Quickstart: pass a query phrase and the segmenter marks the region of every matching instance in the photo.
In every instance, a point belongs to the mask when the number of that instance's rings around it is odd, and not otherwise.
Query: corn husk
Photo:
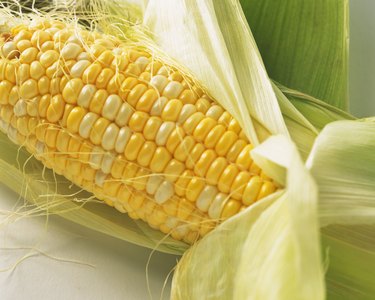
[[[322,0],[311,1],[289,0],[278,1],[270,0],[240,0],[247,18],[253,32],[266,66],[271,78],[290,88],[298,90],[322,100],[327,103],[347,111],[348,105],[348,79],[349,25],[349,0],[334,0],[330,1]]]
[[[336,299],[371,299],[375,293],[375,280],[373,272],[375,265],[375,159],[373,152],[375,145],[375,120],[361,120],[359,121],[340,121],[329,124],[318,137],[308,159],[307,164],[319,187],[319,209],[320,223],[322,227],[322,238],[323,248],[326,258],[329,263],[326,278],[329,298]]]

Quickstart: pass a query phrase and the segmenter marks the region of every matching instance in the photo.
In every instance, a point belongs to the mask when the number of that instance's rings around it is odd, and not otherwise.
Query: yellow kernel
[[[165,169],[164,172],[167,180],[171,182],[175,182],[185,169],[185,165],[182,163],[174,159],[172,159],[168,164]]]
[[[24,99],[32,99],[32,98],[37,96],[39,92],[38,90],[38,86],[37,82],[33,79],[28,79],[28,80],[24,82],[21,86],[20,91],[20,97]]]
[[[198,125],[204,118],[204,114],[200,112],[197,112],[192,115],[184,122],[183,127],[186,133],[189,134],[193,134],[194,131]]]
[[[210,118],[204,118],[199,123],[195,129],[193,135],[196,139],[198,141],[203,142],[207,136],[210,131],[217,125],[216,121]]]
[[[38,30],[34,32],[31,38],[31,42],[33,46],[40,49],[43,44],[48,41],[50,41],[52,40],[52,36],[47,32],[44,30]]]
[[[114,71],[113,70],[109,68],[104,68],[98,76],[96,82],[96,87],[99,88],[106,88],[110,80],[114,75]]]
[[[204,188],[206,184],[204,180],[198,177],[193,177],[187,186],[186,191],[186,199],[192,202],[195,202],[200,194]]]
[[[154,142],[146,141],[143,145],[141,150],[140,151],[138,156],[137,159],[138,164],[144,167],[149,166],[150,163],[153,156],[155,152],[157,147],[155,143]]]
[[[77,78],[73,78],[75,79],[71,79],[66,85],[62,93],[64,100],[68,103],[72,104],[76,104],[77,102],[78,97],[83,87],[83,83],[81,79]]]
[[[4,105],[8,104],[9,100],[9,96],[12,88],[13,86],[9,81],[3,80],[5,81],[0,81],[0,104]]]
[[[126,100],[129,94],[132,90],[139,82],[136,78],[132,77],[129,77],[125,79],[121,85],[119,93],[119,96],[124,100]]]
[[[20,62],[21,63],[32,64],[30,63],[37,59],[36,58],[38,54],[38,49],[32,47],[24,50],[21,54],[19,58]]]
[[[242,171],[236,177],[231,187],[231,197],[237,200],[241,200],[242,199],[242,195],[245,189],[247,184],[251,178],[251,176],[248,172]]]
[[[185,163],[186,163],[186,167],[190,169],[194,169],[196,163],[206,149],[205,148],[202,144],[198,143],[193,147],[193,148],[190,153]]]
[[[250,167],[253,161],[251,157],[250,152],[253,148],[253,146],[251,145],[246,145],[243,149],[238,156],[236,160],[236,163],[241,169],[246,170]]]
[[[242,200],[243,204],[248,206],[255,202],[261,189],[263,181],[262,180],[259,176],[253,176],[249,181],[247,184],[243,193]]]
[[[50,79],[46,76],[42,76],[38,81],[38,89],[41,95],[44,95],[48,93],[49,92],[50,84]]]
[[[102,138],[107,127],[109,126],[110,122],[110,121],[104,118],[99,118],[94,124],[90,132],[90,141],[95,145],[99,145],[101,144]]]
[[[70,132],[74,133],[78,133],[80,124],[84,116],[87,112],[84,108],[80,107],[74,107],[70,113],[67,120],[67,128]]]
[[[237,160],[238,156],[243,149],[247,144],[244,140],[240,139],[236,141],[229,150],[226,155],[227,160],[233,163]]]
[[[257,197],[257,200],[259,200],[273,193],[276,189],[275,185],[272,182],[266,181],[262,184],[262,186]]]
[[[224,126],[220,124],[218,124],[209,132],[205,139],[204,143],[207,148],[214,148],[216,144],[221,137],[225,132],[226,131]]]
[[[144,127],[143,134],[146,140],[155,140],[157,134],[162,123],[162,121],[160,118],[156,117],[150,117],[147,121]]]
[[[195,104],[197,108],[197,111],[199,111],[205,114],[207,112],[211,105],[211,103],[208,99],[204,98],[199,98]]]
[[[39,61],[33,61],[30,66],[30,74],[31,78],[36,79],[34,80],[39,80],[44,74],[45,76],[45,69],[41,64]]]
[[[83,83],[88,84],[94,84],[96,81],[98,76],[102,70],[102,68],[100,64],[98,63],[94,63],[84,70],[82,78],[83,78]]]
[[[180,113],[183,106],[183,104],[180,100],[174,99],[169,101],[168,101],[164,108],[161,116],[164,121],[171,121],[176,122],[178,118]]]
[[[193,92],[189,89],[186,89],[180,94],[179,99],[185,104],[195,104],[197,100],[197,99]]]
[[[97,61],[101,63],[104,67],[106,67],[110,66],[115,57],[112,51],[111,50],[107,50],[105,51],[104,51],[98,56]]]
[[[30,78],[30,65],[28,64],[22,64],[18,69],[17,75],[17,79],[19,83],[23,83],[24,82]]]
[[[223,219],[227,219],[232,216],[238,213],[241,207],[241,203],[242,202],[231,199],[225,203],[223,210],[221,214],[221,218]]]
[[[128,103],[134,107],[136,107],[136,105],[141,96],[146,92],[147,88],[148,87],[144,84],[137,84],[130,92],[126,100]]]
[[[42,96],[39,102],[38,108],[39,116],[43,118],[46,117],[47,111],[50,104],[51,99],[51,95],[47,94]]]
[[[239,172],[239,171],[236,165],[228,165],[221,174],[221,175],[218,182],[218,187],[221,192],[225,193],[229,193],[231,188],[232,184]]]
[[[238,139],[238,138],[237,134],[231,131],[226,131],[220,138],[217,143],[215,147],[215,150],[219,156],[225,156],[228,152],[230,148]]]
[[[229,124],[228,126],[228,130],[232,131],[238,134],[240,133],[241,129],[241,128],[238,122],[234,119],[232,119]]]
[[[96,91],[89,105],[89,110],[98,114],[101,114],[102,111],[106,100],[107,100],[108,96],[108,92],[106,90],[102,89]]]
[[[144,128],[149,117],[148,114],[140,111],[137,111],[133,113],[129,121],[129,128],[134,131],[137,132],[142,132]]]
[[[194,138],[190,136],[186,136],[183,140],[177,147],[174,153],[174,157],[178,160],[184,162],[185,162],[189,155],[195,144],[195,142]]]
[[[194,172],[198,175],[202,177],[205,176],[208,170],[212,163],[216,158],[217,157],[216,152],[211,149],[207,149],[209,150],[204,151],[200,158],[199,159],[196,163],[194,168]]]
[[[156,91],[152,89],[149,89],[143,94],[139,100],[136,105],[136,110],[142,111],[148,113],[149,113],[154,103],[158,98],[158,95]]]
[[[185,132],[180,126],[176,126],[171,133],[170,133],[165,146],[171,153],[174,153],[177,147],[183,140],[185,136]]]
[[[155,152],[150,164],[150,169],[154,172],[158,173],[163,171],[167,165],[168,163],[172,158],[172,156],[166,148],[162,147],[158,147]]]
[[[136,133],[131,136],[129,141],[125,149],[125,151],[124,153],[126,158],[131,161],[136,160],[143,145],[145,141],[142,134],[138,133]]]
[[[48,107],[46,116],[48,121],[54,123],[58,121],[63,116],[65,103],[61,95],[56,95],[52,97],[49,107]]]
[[[45,52],[41,55],[41,56],[39,60],[43,67],[46,68],[47,68],[54,64],[59,58],[59,54],[57,51],[53,50],[49,50]]]

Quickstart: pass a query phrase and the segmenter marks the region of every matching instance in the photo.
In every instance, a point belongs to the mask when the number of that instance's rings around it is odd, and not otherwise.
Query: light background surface
[[[44,217],[36,217],[15,221],[6,226],[2,225],[7,215],[7,211],[11,210],[18,197],[0,185],[0,300],[15,299],[71,299],[168,299],[170,282],[162,295],[163,285],[168,274],[173,268],[178,257],[157,253],[152,254],[150,250],[117,240],[66,221],[58,217],[51,216],[48,220]],[[358,116],[375,116],[375,2],[371,0],[352,0],[351,5],[351,47],[350,70],[350,97],[356,103],[351,105],[351,111]],[[146,274],[148,274],[150,291],[148,293]],[[146,272],[147,262],[150,257],[150,263]]]

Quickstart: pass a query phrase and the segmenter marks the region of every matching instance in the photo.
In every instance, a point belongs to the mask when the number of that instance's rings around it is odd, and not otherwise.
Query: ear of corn
[[[173,296],[177,299],[200,299],[208,293],[219,298],[245,298],[324,299],[324,286],[320,255],[316,204],[317,200],[315,184],[304,167],[294,146],[284,137],[275,137],[253,151],[254,160],[275,180],[286,185],[286,189],[272,194],[231,218],[212,231],[186,252],[178,267],[173,283]],[[329,118],[321,121],[322,115],[333,110],[323,107],[315,100],[297,107],[305,116],[291,107],[277,87],[273,86],[281,108],[276,103],[271,84],[266,74],[248,27],[244,28],[243,17],[239,11],[238,1],[225,1],[204,2],[188,1],[174,2],[171,10],[163,14],[166,1],[149,1],[149,5],[143,13],[146,17],[145,23],[155,35],[154,39],[163,49],[162,54],[152,47],[158,58],[169,55],[181,62],[192,62],[187,67],[192,69],[211,95],[222,92],[230,98],[218,98],[220,102],[242,125],[247,136],[257,144],[272,134],[281,133],[287,136],[284,124],[280,117],[282,111],[291,137],[295,139],[305,158],[321,125],[337,116],[341,119],[340,113],[329,114]],[[171,253],[181,253],[186,250],[186,244],[164,236],[136,220],[131,220],[122,215],[120,220],[114,210],[85,206],[77,210],[68,197],[53,197],[57,202],[51,207],[33,194],[26,197],[49,209],[79,223],[114,236],[148,247]],[[324,244],[335,248],[335,251],[345,250],[329,273],[329,288],[333,282],[343,283],[341,274],[351,277],[350,271],[340,269],[340,258],[355,258],[354,253],[364,253],[358,261],[363,267],[365,259],[372,258],[372,250],[364,246],[363,236],[356,241],[361,241],[360,250],[353,246],[354,240],[345,240],[342,245],[335,242],[343,231],[324,232]],[[36,185],[35,176],[27,176],[16,168],[9,168],[9,161],[15,161],[16,149],[11,147],[7,151],[7,160],[0,160],[0,167],[4,172],[1,179],[16,190],[20,189],[23,179],[31,182],[31,190],[37,194],[46,194],[51,191],[43,185]],[[366,289],[365,277],[369,269],[365,268],[355,272],[357,289]],[[171,32],[182,37],[188,37],[188,43],[171,44]],[[152,41],[137,36],[137,32],[130,30],[143,45],[152,46]],[[174,27],[180,20],[176,16],[183,17],[193,29],[181,26]],[[230,14],[235,22],[218,24],[217,16],[224,20]],[[99,25],[105,33],[116,27],[104,22]],[[333,293],[347,295],[346,291],[335,287]],[[43,176],[53,180],[53,174],[47,171]],[[196,61],[204,62],[207,68],[200,68]],[[219,50],[217,55],[210,45],[217,45]],[[207,274],[207,268],[211,268],[210,276],[198,277]],[[289,90],[288,98],[296,98]],[[315,114],[321,117],[314,116],[315,107],[320,110]],[[245,53],[237,48],[250,50]],[[166,60],[171,66],[174,60]],[[118,10],[108,9],[121,15]],[[78,130],[74,125],[69,130]],[[64,193],[72,191],[66,187]],[[298,94],[298,99],[306,98]],[[162,239],[162,245],[157,244]]]
[[[176,239],[192,243],[214,228],[217,223],[228,218],[275,191],[277,187],[251,159],[250,152],[253,147],[235,119],[205,93],[189,78],[173,68],[152,57],[147,50],[128,46],[117,39],[65,25],[61,22],[35,19],[30,23],[10,28],[9,35],[3,35],[2,52],[3,57],[0,61],[1,117],[0,128],[14,142],[25,147],[48,167],[122,212],[128,213],[131,218],[143,220],[151,226]]]

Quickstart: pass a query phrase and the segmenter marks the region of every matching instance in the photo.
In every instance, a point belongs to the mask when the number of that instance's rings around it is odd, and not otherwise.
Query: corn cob
[[[128,45],[111,36],[89,31],[57,21],[41,19],[13,27],[0,37],[0,128],[14,142],[23,146],[47,167],[52,169],[117,209],[135,219],[142,219],[152,227],[169,234],[176,239],[192,243],[215,227],[220,222],[232,216],[262,198],[274,192],[277,187],[251,159],[250,152],[253,147],[234,118],[189,78],[176,69],[154,58],[147,49]]]

